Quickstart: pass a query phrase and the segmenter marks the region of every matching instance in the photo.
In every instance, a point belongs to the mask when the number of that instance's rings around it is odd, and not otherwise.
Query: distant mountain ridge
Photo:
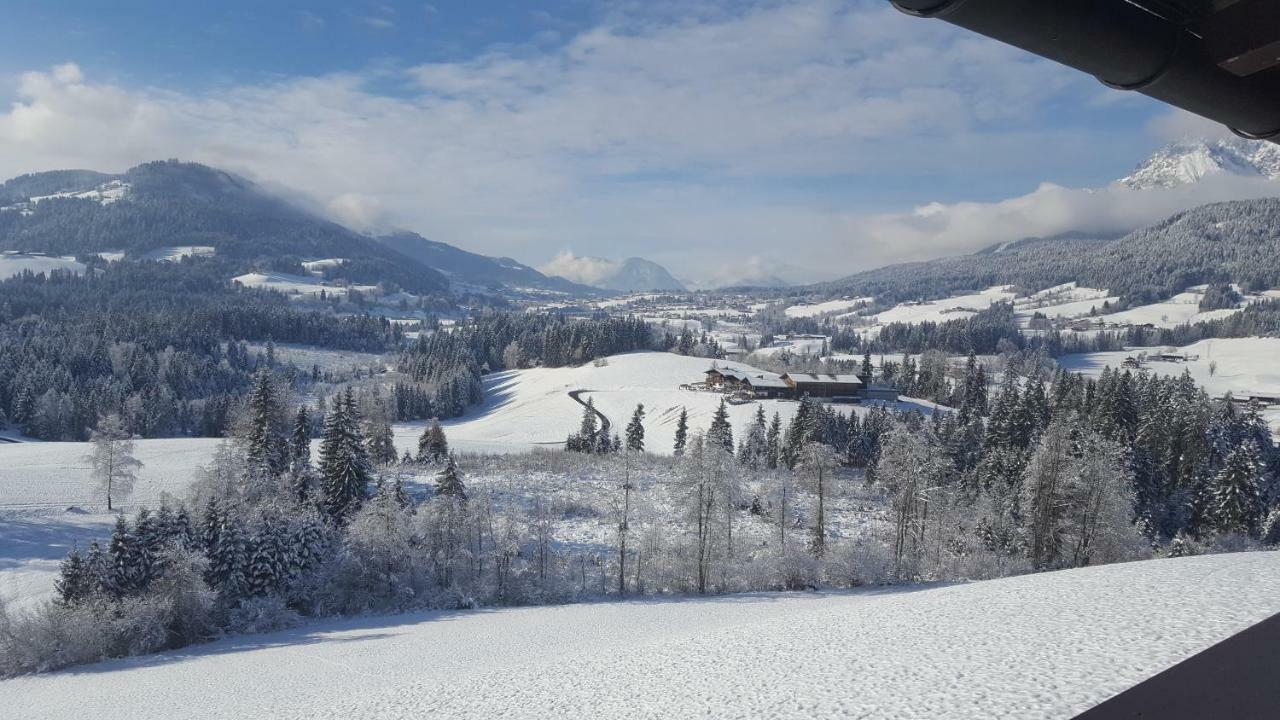
[[[1223,173],[1247,177],[1280,178],[1280,145],[1237,138],[1206,139],[1202,138],[1172,143],[1162,148],[1140,164],[1130,175],[1120,179],[1119,183],[1135,189],[1169,188],[1198,182],[1206,177]]]
[[[389,282],[417,294],[441,294],[451,289],[451,280],[463,289],[554,292],[587,297],[602,294],[598,289],[548,276],[512,259],[483,256],[407,232],[376,238],[354,231],[280,197],[238,175],[196,163],[163,161],[145,163],[118,175],[78,169],[27,174],[0,184],[0,250],[17,250],[81,256],[120,250],[129,258],[144,258],[161,248],[177,246],[210,246],[216,248],[216,259],[231,263],[237,273],[253,268],[295,273],[303,261],[342,257],[346,262],[325,267],[326,277],[365,284]]]
[[[1172,295],[1197,284],[1235,282],[1249,289],[1280,287],[1280,198],[1219,202],[1180,212],[1165,220],[1115,239],[1072,235],[1004,244],[997,252],[990,248],[975,254],[887,266],[809,287],[809,291],[833,296],[849,294],[870,295],[894,301],[937,298],[998,285],[1014,285],[1031,292],[1067,282],[1108,290],[1123,297],[1148,302]]]
[[[571,281],[618,292],[661,291],[686,291],[685,285],[662,266],[644,258],[632,257],[619,261],[596,257],[582,256],[567,251],[561,253],[538,269],[545,274],[560,277]]]
[[[412,232],[401,232],[374,238],[379,242],[405,255],[446,274],[451,280],[484,287],[499,285],[515,290],[531,289],[587,296],[602,294],[599,289],[554,276],[548,276],[509,257],[492,257],[469,252],[445,243],[430,240]]]

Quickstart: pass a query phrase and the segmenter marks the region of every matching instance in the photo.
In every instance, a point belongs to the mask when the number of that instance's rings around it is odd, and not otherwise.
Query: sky
[[[1091,78],[938,22],[904,17],[882,0],[536,0],[438,0],[434,2],[117,2],[6,0],[0,35],[0,176],[71,167],[115,172],[152,159],[178,158],[211,164],[304,196],[333,218],[367,232],[406,229],[477,252],[565,268],[577,258],[642,256],[664,264],[679,277],[708,285],[758,273],[811,282],[889,263],[968,252],[998,242],[1073,228],[1115,232],[1194,200],[1185,193],[1140,200],[1119,190],[1089,193],[1124,175],[1162,143],[1205,127],[1142,97],[1107,89]]]

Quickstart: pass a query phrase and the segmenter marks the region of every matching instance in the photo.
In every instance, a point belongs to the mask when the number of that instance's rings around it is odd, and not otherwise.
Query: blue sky
[[[430,2],[76,2],[6,2],[0,50],[0,174],[73,166],[117,171],[150,158],[178,157],[216,164],[298,192],[336,218],[367,230],[406,228],[470,249],[541,264],[559,253],[654,257],[684,276],[713,280],[726,272],[717,258],[726,244],[742,250],[744,266],[784,269],[805,280],[890,262],[967,251],[1007,234],[1047,232],[1062,224],[1063,195],[1044,183],[1071,188],[1105,186],[1189,123],[1154,102],[1106,89],[1091,79],[939,23],[901,17],[880,0],[764,0],[756,2],[590,0]]]
[[[220,84],[257,82],[283,77],[359,70],[386,65],[406,65],[469,57],[493,47],[554,44],[598,17],[601,7],[581,0],[530,3],[519,0],[473,0],[466,2],[290,2],[231,0],[216,2],[163,2],[66,0],[58,2],[18,0],[6,3],[0,69],[12,73],[74,60],[118,81],[190,89]]]

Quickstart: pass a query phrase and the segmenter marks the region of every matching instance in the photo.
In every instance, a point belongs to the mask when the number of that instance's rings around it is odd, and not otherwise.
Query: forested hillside
[[[1130,302],[1148,302],[1173,295],[1192,285],[1235,282],[1247,289],[1280,288],[1280,199],[1271,198],[1211,204],[1195,208],[1113,241],[1076,237],[1031,240],[960,257],[889,266],[809,288],[831,294],[873,295],[887,301],[933,298],[1005,284],[1033,291],[1072,281],[1084,286],[1104,288]]]
[[[239,273],[258,267],[300,273],[300,261],[319,258],[354,258],[334,274],[355,283],[389,283],[422,296],[447,292],[449,281],[439,272],[368,237],[322,219],[269,194],[248,180],[202,165],[169,161],[143,164],[115,177],[79,171],[36,174],[15,179],[0,187],[0,205],[24,204],[24,208],[0,211],[0,249],[83,256],[106,251],[125,251],[131,258],[162,247],[193,245],[214,247],[219,256],[236,262]],[[27,200],[45,194],[84,192],[103,182],[103,178],[127,184],[122,198],[110,203],[82,197],[52,197],[29,204]]]

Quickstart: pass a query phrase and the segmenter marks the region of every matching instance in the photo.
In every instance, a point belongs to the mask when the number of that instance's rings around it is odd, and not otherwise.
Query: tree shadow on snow
[[[104,540],[110,536],[113,521],[108,519],[97,522],[82,520],[75,522],[60,520],[55,517],[34,518],[0,518],[0,570],[17,568],[32,560],[62,560],[74,544],[78,544],[83,551],[93,539]]]
[[[890,585],[839,590],[781,591],[759,591],[707,596],[675,595],[647,596],[621,599],[603,598],[573,603],[536,606],[516,606],[467,609],[417,611],[399,614],[316,620],[296,628],[266,633],[241,635],[150,655],[109,660],[98,663],[64,669],[53,674],[95,674],[161,666],[207,657],[274,648],[299,649],[318,644],[355,643],[398,637],[397,629],[407,629],[426,623],[446,622],[486,614],[539,611],[569,611],[578,606],[623,605],[707,605],[776,603],[784,601],[828,599],[834,597],[873,597],[920,592],[964,583],[939,582],[905,585]]]

